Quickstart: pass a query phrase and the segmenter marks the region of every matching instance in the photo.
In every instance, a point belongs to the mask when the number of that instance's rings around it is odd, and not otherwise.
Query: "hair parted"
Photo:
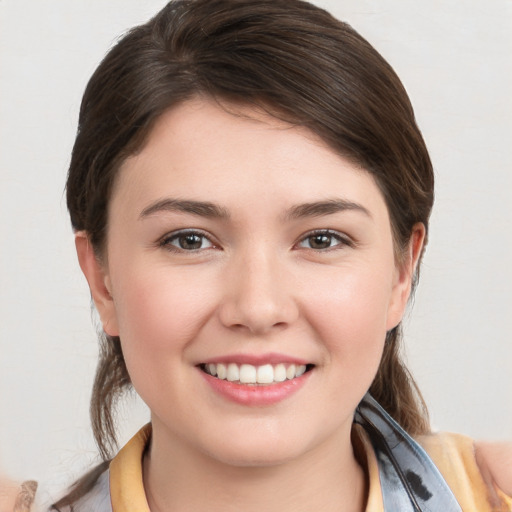
[[[389,211],[397,257],[409,241],[413,225],[421,221],[427,229],[433,201],[433,172],[431,162],[405,89],[391,67],[370,44],[349,26],[319,8],[301,0],[176,0],[169,3],[150,21],[127,32],[107,54],[89,81],[81,105],[77,135],[70,164],[67,185],[67,201],[74,230],[86,230],[98,256],[102,258],[108,220],[108,205],[118,170],[126,158],[141,150],[156,120],[171,107],[197,95],[254,106],[292,124],[306,127],[326,142],[331,148],[359,165],[373,176],[383,195]],[[400,326],[388,333],[381,365],[369,391],[410,434],[426,433],[429,428],[424,403],[400,356]],[[104,336],[92,397],[91,412],[94,434],[103,459],[109,459],[115,444],[113,406],[121,392],[130,386],[119,339]]]

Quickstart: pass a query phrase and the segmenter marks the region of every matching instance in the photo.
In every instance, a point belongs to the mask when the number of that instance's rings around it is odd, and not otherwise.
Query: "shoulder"
[[[505,494],[512,496],[512,442],[491,442],[475,441],[475,455],[477,463],[485,480],[493,483],[499,487]]]
[[[486,448],[481,452],[481,445],[470,438],[463,435],[445,432],[421,436],[416,439],[429,455],[452,490],[463,509],[478,510],[512,511],[512,498],[504,494],[511,489],[501,487],[496,480],[492,478],[487,465],[490,456]],[[499,471],[498,467],[494,468]]]

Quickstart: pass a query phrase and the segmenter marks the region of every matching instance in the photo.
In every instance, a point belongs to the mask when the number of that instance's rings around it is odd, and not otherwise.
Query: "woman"
[[[105,333],[92,399],[93,429],[105,463],[88,474],[55,508],[107,510],[252,510],[506,510],[512,503],[497,486],[483,450],[477,463],[472,442],[464,437],[431,435],[424,403],[399,354],[400,323],[415,280],[428,233],[428,222],[433,200],[433,176],[431,163],[406,93],[392,69],[370,45],[346,25],[308,3],[286,0],[260,1],[199,0],[170,2],[152,21],[131,31],[112,49],[92,77],[85,93],[67,182],[67,196],[80,264],[88,281]],[[119,394],[132,385],[149,406],[152,421],[116,456],[113,409]]]

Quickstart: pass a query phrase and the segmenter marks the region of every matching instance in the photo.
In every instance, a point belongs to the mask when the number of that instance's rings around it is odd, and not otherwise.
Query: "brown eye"
[[[330,247],[332,243],[332,236],[323,234],[314,235],[309,237],[308,238],[309,247],[313,249],[326,249]]]
[[[203,241],[203,237],[193,234],[181,235],[183,236],[178,237],[177,242],[181,249],[190,250],[196,250],[201,248]]]
[[[299,242],[298,247],[320,251],[334,248],[338,246],[342,247],[346,245],[350,245],[350,241],[348,240],[342,235],[335,232],[327,231],[322,231],[309,234]]]
[[[213,247],[212,243],[206,236],[201,233],[189,231],[190,232],[181,232],[170,236],[163,240],[162,245],[172,250],[191,251],[196,251]]]

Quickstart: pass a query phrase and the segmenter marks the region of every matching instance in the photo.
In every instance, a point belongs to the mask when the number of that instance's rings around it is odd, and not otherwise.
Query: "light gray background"
[[[437,179],[437,196],[430,241],[411,318],[406,321],[407,352],[411,366],[430,407],[435,428],[463,432],[478,438],[512,438],[512,228],[512,150],[512,2],[508,0],[432,0],[428,2],[417,0],[326,0],[316,2],[350,23],[368,39],[395,68],[409,92],[434,163]],[[53,496],[96,457],[88,420],[88,403],[97,352],[87,287],[75,261],[73,239],[63,198],[66,170],[76,127],[79,102],[87,80],[108,47],[127,28],[146,19],[164,5],[164,0],[49,0],[0,0],[0,468],[18,478],[40,480],[43,500]],[[122,442],[149,418],[143,406],[131,400],[122,407]]]

